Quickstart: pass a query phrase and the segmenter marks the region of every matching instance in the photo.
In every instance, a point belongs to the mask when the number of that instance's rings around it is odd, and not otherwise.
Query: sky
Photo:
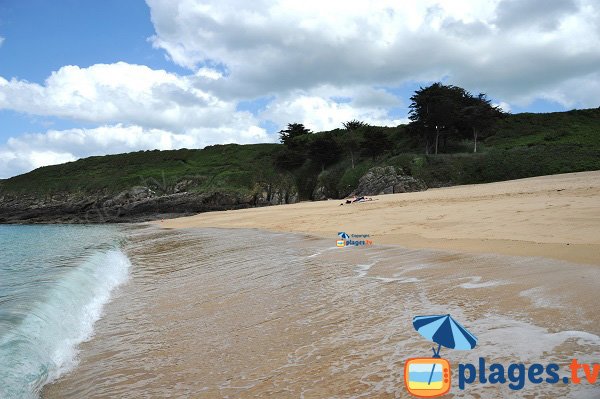
[[[331,130],[354,118],[375,125],[395,126],[407,122],[409,99],[415,90],[437,81],[462,87],[475,94],[483,92],[507,112],[551,112],[600,106],[600,3],[596,0],[324,0],[124,0],[0,0],[0,178],[7,178],[44,166],[89,156],[152,149],[200,148],[212,144],[274,142],[287,123],[303,123],[314,131]]]

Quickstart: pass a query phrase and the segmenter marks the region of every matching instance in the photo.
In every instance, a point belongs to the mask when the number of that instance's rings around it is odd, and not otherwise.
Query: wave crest
[[[4,381],[0,388],[0,398],[38,398],[42,387],[72,369],[77,363],[78,345],[92,337],[94,324],[100,318],[104,305],[109,301],[112,291],[128,279],[131,263],[125,254],[119,250],[114,249],[102,252],[96,252],[64,275],[48,293],[43,301],[38,302],[23,318],[21,322],[12,330],[0,337],[0,381]]]

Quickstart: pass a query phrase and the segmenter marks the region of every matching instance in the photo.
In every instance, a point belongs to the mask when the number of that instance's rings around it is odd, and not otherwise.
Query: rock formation
[[[387,194],[419,191],[423,191],[427,189],[426,184],[421,180],[408,175],[403,174],[401,170],[399,172],[394,166],[386,166],[384,167],[375,167],[368,170],[366,174],[359,179],[359,184],[354,193],[359,196]]]

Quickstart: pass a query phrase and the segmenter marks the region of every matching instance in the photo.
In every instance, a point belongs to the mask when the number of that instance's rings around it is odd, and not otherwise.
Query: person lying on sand
[[[360,203],[368,201],[373,201],[373,198],[369,197],[362,196],[360,197],[353,197],[353,199],[352,200],[348,199],[344,202],[347,204],[356,203]],[[344,203],[341,203],[340,206],[344,205]]]
[[[356,200],[356,196],[354,196],[350,199],[351,198],[346,198],[345,204],[350,204]],[[344,203],[341,203],[340,206],[344,205]]]

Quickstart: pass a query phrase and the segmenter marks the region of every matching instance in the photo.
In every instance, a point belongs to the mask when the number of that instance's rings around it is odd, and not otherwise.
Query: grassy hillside
[[[352,136],[364,145],[364,133],[360,131],[350,132],[341,129],[309,135],[308,141],[327,136],[341,143],[338,158],[324,168],[308,156],[292,169],[283,170],[278,162],[284,148],[281,144],[230,145],[216,145],[200,150],[148,151],[88,158],[65,164],[40,168],[26,174],[0,181],[0,194],[27,194],[37,196],[45,196],[57,193],[92,193],[112,194],[136,186],[147,186],[161,195],[181,191],[249,193],[288,178],[299,187],[302,199],[310,199],[312,191],[317,184],[325,186],[328,196],[344,196],[355,188],[359,179],[371,166],[392,165],[400,167],[407,173],[422,179],[430,186],[487,182],[540,175],[600,169],[600,108],[545,114],[525,114],[508,115],[481,139],[477,154],[472,153],[473,143],[467,140],[448,142],[442,155],[424,155],[421,146],[406,126],[376,129],[385,134],[390,144],[383,153],[376,156],[368,155],[362,147],[353,152],[355,168],[351,167],[350,154],[342,143]]]
[[[0,189],[6,192],[18,193],[45,194],[61,192],[100,193],[111,194],[135,186],[146,186],[166,193],[173,192],[178,182],[187,182],[197,191],[240,190],[250,190],[257,181],[278,178],[272,162],[273,153],[279,148],[278,144],[265,144],[245,145],[228,144],[207,147],[201,150],[187,149],[164,151],[142,151],[124,154],[91,157],[59,165],[43,167],[28,173],[5,180],[0,183]]]
[[[511,115],[500,121],[494,130],[494,134],[485,140],[486,144],[497,148],[508,149],[519,147],[530,147],[536,145],[554,146],[569,145],[591,148],[600,148],[600,108],[577,110],[542,114],[526,113]]]
[[[406,172],[427,182],[428,186],[481,183],[544,175],[600,169],[600,108],[541,114],[526,113],[507,116],[485,135],[478,147],[478,153],[473,153],[473,141],[466,140],[449,144],[446,153],[435,155],[425,155],[402,126],[389,133],[396,138],[393,149],[376,162],[366,159],[359,163],[354,170],[346,170],[338,187],[356,186],[359,177],[370,167],[377,165],[393,165],[401,168]]]

